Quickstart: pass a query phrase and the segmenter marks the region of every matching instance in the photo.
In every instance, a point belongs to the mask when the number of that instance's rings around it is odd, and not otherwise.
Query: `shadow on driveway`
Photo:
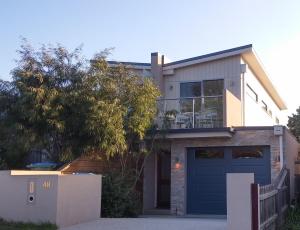
[[[156,218],[152,217],[150,218],[102,218],[96,221],[80,224],[65,228],[61,228],[61,230],[226,230],[226,219],[211,219],[189,218]]]

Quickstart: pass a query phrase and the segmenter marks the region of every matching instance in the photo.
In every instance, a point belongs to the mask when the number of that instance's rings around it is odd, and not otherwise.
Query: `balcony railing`
[[[204,97],[191,97],[187,98],[167,99],[160,99],[157,101],[158,105],[158,108],[156,120],[156,124],[159,129],[176,129],[199,128],[214,128],[223,127],[223,96],[208,96]]]

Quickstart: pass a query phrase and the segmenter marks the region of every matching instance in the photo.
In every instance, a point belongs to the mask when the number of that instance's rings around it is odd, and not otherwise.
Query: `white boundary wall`
[[[64,175],[59,172],[47,171],[0,171],[0,218],[11,221],[34,222],[34,223],[45,222],[49,222],[56,224],[60,227],[68,226],[84,222],[95,220],[100,218],[101,206],[101,175],[91,175],[87,174],[71,175]]]

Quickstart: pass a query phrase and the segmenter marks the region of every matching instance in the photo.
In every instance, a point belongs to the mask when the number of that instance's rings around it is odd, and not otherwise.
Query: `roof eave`
[[[151,70],[151,65],[150,63],[146,63],[130,62],[125,62],[111,61],[107,61],[108,65],[111,67],[116,67],[122,65],[128,67],[126,68],[137,69],[144,69]]]
[[[216,60],[233,56],[240,55],[243,53],[248,52],[252,50],[252,44],[240,47],[239,47],[232,49],[222,51],[209,54],[197,57],[191,58],[169,63],[163,66],[163,70],[165,70],[181,68],[188,66],[202,63]]]

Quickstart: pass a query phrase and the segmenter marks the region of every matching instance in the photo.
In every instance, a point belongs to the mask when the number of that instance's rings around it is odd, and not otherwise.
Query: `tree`
[[[18,52],[19,58],[16,68],[12,71],[13,81],[9,82],[0,81],[0,168],[22,168],[24,160],[31,150],[47,150],[55,161],[68,161],[82,155],[87,155],[93,158],[101,158],[109,165],[114,162],[103,183],[107,192],[103,196],[103,203],[108,207],[115,207],[115,210],[107,210],[103,212],[107,215],[126,216],[133,216],[137,214],[139,202],[136,186],[141,176],[147,154],[152,149],[138,148],[150,127],[156,114],[156,100],[159,95],[159,91],[150,78],[146,78],[138,75],[124,66],[110,67],[106,61],[109,49],[98,54],[90,61],[83,59],[80,47],[71,52],[62,46],[43,46],[37,50],[33,49],[25,40]]]
[[[13,82],[0,82],[0,101],[1,127],[5,127],[1,132],[2,143],[0,147],[1,154],[8,159],[18,152],[21,160],[32,149],[45,149],[50,153],[54,160],[70,160],[83,154],[88,154],[94,157],[112,157],[116,155],[123,156],[127,154],[131,154],[136,150],[135,145],[143,139],[152,122],[156,112],[156,99],[160,94],[151,79],[139,76],[122,65],[111,68],[105,60],[110,51],[106,50],[98,54],[90,61],[83,59],[80,47],[71,52],[62,46],[43,46],[37,50],[33,49],[25,40],[19,51],[19,59],[16,67],[12,72]]]
[[[289,116],[288,119],[288,123],[287,125],[290,130],[295,137],[296,137],[299,142],[300,138],[300,107],[296,110],[296,114],[292,114],[292,116]]]

